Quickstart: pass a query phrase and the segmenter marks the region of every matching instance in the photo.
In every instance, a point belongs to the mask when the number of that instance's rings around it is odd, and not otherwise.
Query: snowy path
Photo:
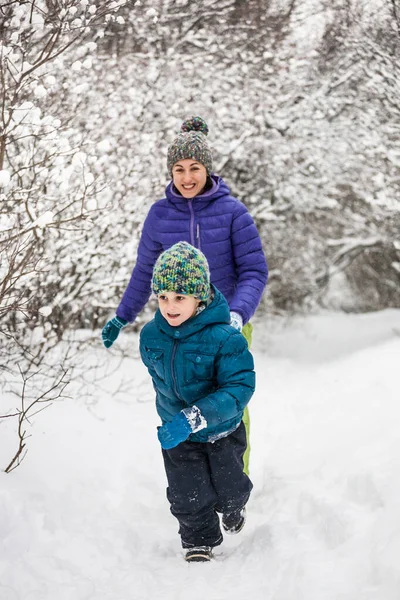
[[[165,498],[165,479],[155,428],[158,423],[153,403],[153,391],[140,361],[128,360],[106,381],[110,389],[123,379],[132,381],[131,392],[113,399],[104,391],[92,400],[77,395],[38,415],[25,463],[10,475],[0,473],[0,600],[9,600],[237,600],[398,600],[400,596],[400,511],[400,443],[399,424],[400,310],[359,316],[331,315],[297,320],[284,326],[279,319],[265,325],[259,323],[255,351],[259,387],[251,403],[252,431],[252,477],[255,489],[248,507],[248,521],[241,535],[228,538],[218,550],[213,564],[187,565],[182,559],[176,525]],[[11,426],[0,426],[0,464],[3,468],[12,444]],[[135,335],[126,335],[123,344],[137,344]],[[95,361],[95,355],[83,357],[83,361]]]

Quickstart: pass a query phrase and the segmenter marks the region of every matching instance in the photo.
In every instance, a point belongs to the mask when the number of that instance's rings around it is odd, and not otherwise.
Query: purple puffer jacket
[[[211,281],[225,297],[231,310],[241,314],[244,323],[248,322],[254,313],[259,303],[268,278],[268,270],[259,235],[253,220],[244,204],[230,195],[230,190],[221,178],[213,175],[211,189],[190,200],[183,198],[177,191],[172,182],[166,187],[166,198],[157,201],[150,209],[145,221],[138,249],[137,261],[132,273],[130,281],[116,312],[118,316],[130,322],[134,321],[138,313],[143,309],[151,293],[151,281],[153,267],[160,253],[180,241],[185,241],[202,250],[209,262]]]

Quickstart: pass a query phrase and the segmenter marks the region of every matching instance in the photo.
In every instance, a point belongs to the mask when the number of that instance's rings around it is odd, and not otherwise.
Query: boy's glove
[[[183,412],[180,412],[175,416],[171,422],[165,424],[158,429],[158,438],[163,449],[171,449],[187,439],[192,431],[188,421]]]
[[[104,346],[107,348],[111,347],[117,338],[121,329],[127,325],[128,321],[117,316],[107,322],[102,331],[102,338]]]
[[[196,432],[208,426],[207,423],[200,411],[195,405],[193,407],[182,410],[175,416],[171,422],[165,424],[158,429],[158,438],[163,449],[171,449],[187,439],[192,432]]]
[[[243,324],[243,320],[240,314],[237,313],[231,310],[230,315],[231,318],[230,325],[236,329],[241,332],[242,330]]]

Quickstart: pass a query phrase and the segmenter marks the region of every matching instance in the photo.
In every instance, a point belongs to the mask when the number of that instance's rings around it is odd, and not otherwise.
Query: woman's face
[[[200,163],[191,158],[187,159],[181,160],[174,164],[172,170],[173,182],[175,186],[184,198],[190,199],[201,193],[206,184],[207,176],[206,168]]]

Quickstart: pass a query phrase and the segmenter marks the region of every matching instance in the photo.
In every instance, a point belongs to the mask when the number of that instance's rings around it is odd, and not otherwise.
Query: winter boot
[[[246,509],[244,506],[243,508],[233,512],[229,513],[224,513],[222,516],[222,525],[224,530],[227,534],[232,535],[236,534],[240,532],[244,526],[246,519]]]
[[[212,552],[212,548],[209,546],[198,546],[200,547],[195,547],[188,549],[185,556],[185,560],[188,562],[208,562],[213,558]]]

